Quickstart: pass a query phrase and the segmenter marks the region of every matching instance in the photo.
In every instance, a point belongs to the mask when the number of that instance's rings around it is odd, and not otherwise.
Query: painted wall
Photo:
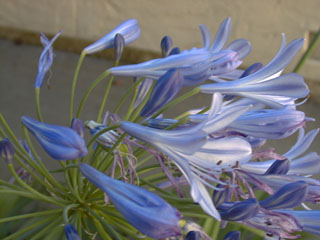
[[[89,40],[93,41],[102,36],[122,21],[132,17],[138,19],[142,32],[140,39],[131,46],[135,48],[151,51],[159,51],[159,42],[164,35],[170,35],[173,39],[175,45],[183,49],[201,45],[201,36],[197,26],[202,23],[207,25],[214,33],[223,19],[230,15],[233,23],[232,38],[246,38],[250,40],[253,47],[252,52],[245,62],[246,66],[258,61],[266,63],[273,57],[280,45],[282,32],[286,33],[288,41],[305,36],[310,31],[316,32],[320,26],[320,0],[271,0],[267,1],[257,0],[226,0],[222,1],[216,0],[164,0],[158,1],[150,0],[15,0],[0,0],[0,26],[16,28],[34,32],[44,32],[53,34],[59,30],[63,30],[64,36]],[[302,72],[307,78],[320,81],[320,66],[319,61],[309,61]]]

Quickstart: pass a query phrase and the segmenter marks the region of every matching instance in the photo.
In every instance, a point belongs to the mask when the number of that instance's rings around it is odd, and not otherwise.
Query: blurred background
[[[137,1],[127,0],[26,0],[0,0],[0,110],[16,133],[21,136],[20,119],[23,114],[35,117],[34,82],[37,72],[38,60],[42,50],[39,39],[40,31],[51,37],[61,29],[62,34],[54,45],[55,58],[47,83],[49,87],[43,86],[41,93],[41,107],[46,123],[67,124],[71,82],[80,53],[83,48],[103,36],[123,21],[130,18],[137,18],[141,28],[141,37],[125,49],[122,64],[140,62],[160,56],[160,42],[163,36],[168,35],[172,37],[174,46],[178,46],[181,50],[202,46],[200,33],[198,28],[199,24],[206,24],[212,32],[213,37],[221,22],[230,15],[232,21],[232,31],[230,41],[239,38],[246,38],[252,43],[252,51],[240,68],[244,68],[256,62],[268,63],[276,53],[281,43],[281,34],[285,32],[288,42],[301,37],[306,39],[304,47],[286,71],[291,71],[310,44],[320,26],[320,0],[279,0],[259,1],[255,0],[235,1],[201,0],[197,1],[185,0],[167,0],[159,1],[141,0]],[[311,90],[311,96],[305,105],[299,107],[309,115],[319,121],[320,83],[320,47],[318,46],[302,67],[300,72],[305,78]],[[86,57],[80,72],[76,93],[76,107],[91,82],[113,63],[113,50],[106,50],[102,53]],[[84,120],[95,119],[107,81],[95,89],[86,106],[82,116]],[[111,109],[132,82],[132,79],[117,79],[112,89],[106,109]],[[185,109],[207,106],[210,102],[210,96],[199,94],[174,110],[181,112]],[[280,153],[285,152],[295,141],[296,135],[288,139],[274,143]],[[313,151],[320,148],[319,136],[313,145]],[[309,130],[319,126],[318,122],[307,124]]]

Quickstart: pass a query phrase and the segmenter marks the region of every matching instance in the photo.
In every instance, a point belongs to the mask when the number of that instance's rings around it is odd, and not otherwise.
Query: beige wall
[[[308,31],[317,31],[320,26],[320,0],[225,0],[160,0],[47,0],[0,0],[0,26],[11,27],[36,32],[54,33],[61,29],[66,36],[90,40],[94,40],[102,36],[122,21],[129,18],[135,18],[139,21],[142,32],[141,37],[132,46],[136,48],[152,51],[159,51],[159,43],[163,35],[169,35],[174,39],[174,44],[183,49],[201,45],[201,36],[198,30],[198,24],[205,23],[214,33],[222,20],[228,16],[232,17],[232,38],[246,38],[251,41],[253,47],[251,55],[245,60],[245,66],[257,61],[265,63],[273,57],[280,45],[282,32],[286,33],[288,41],[300,37],[304,37]],[[320,81],[320,62],[310,61],[305,67],[303,73],[306,77]]]

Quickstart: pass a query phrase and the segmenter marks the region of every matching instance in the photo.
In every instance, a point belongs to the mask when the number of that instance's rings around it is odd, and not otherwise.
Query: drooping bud
[[[71,224],[66,224],[64,228],[65,233],[67,240],[81,240],[79,235],[77,231],[73,225]]]
[[[139,37],[140,33],[140,30],[137,19],[130,19],[123,22],[106,35],[92,44],[83,49],[88,54],[92,54],[103,50],[109,48],[113,48],[115,43],[114,39],[116,34],[121,34],[123,37],[125,41],[125,45],[127,45],[133,42]]]
[[[115,35],[114,42],[114,49],[115,61],[118,62],[120,61],[124,48],[125,44],[125,40],[123,36],[119,33]]]
[[[212,197],[214,205],[218,207],[218,206],[222,204],[223,202],[228,201],[228,198],[231,193],[230,192],[230,188],[226,188],[225,190],[221,191],[214,190],[213,195],[213,199]],[[219,183],[216,187],[218,188],[222,188],[223,186],[220,184]]]
[[[287,159],[283,160],[278,160],[274,161],[270,167],[269,167],[265,173],[265,175],[274,174],[287,174],[290,168],[290,161]]]
[[[235,203],[233,206],[226,210],[220,211],[221,218],[224,220],[229,221],[240,221],[254,217],[258,212],[259,210],[259,204],[257,200],[253,198],[251,198],[238,203]]]
[[[134,109],[137,108],[146,96],[148,92],[152,86],[154,80],[149,78],[147,78],[143,80],[139,86],[139,87],[136,99],[133,107]]]
[[[8,164],[12,163],[14,153],[14,149],[12,144],[8,138],[5,138],[0,141],[0,155],[7,163]]]
[[[75,118],[73,118],[71,124],[71,128],[75,131],[83,138],[84,138],[85,128],[84,122],[82,120]]]
[[[241,232],[239,231],[232,231],[228,233],[224,236],[223,240],[240,240]]]
[[[171,101],[178,93],[181,89],[183,84],[184,79],[182,73],[174,69],[171,69],[168,71],[162,76],[158,79],[153,89],[152,90],[150,97],[148,101],[142,110],[140,114],[143,117],[147,117],[154,113],[156,111],[167,103]]]
[[[170,51],[169,56],[179,54],[180,52],[180,48],[176,47],[174,48]]]
[[[264,200],[260,201],[260,205],[264,208],[269,209],[284,209],[291,208],[295,207],[299,205],[303,202],[307,195],[308,189],[308,185],[306,182],[302,181],[298,181],[296,182],[287,184],[278,190],[276,193]]]
[[[114,205],[127,221],[143,234],[155,239],[161,239],[181,235],[179,223],[181,216],[177,209],[174,208],[164,200],[155,194],[138,186],[130,184],[111,178],[92,167],[83,163],[80,166],[80,170],[85,177],[93,184],[106,193]]]
[[[161,46],[162,53],[162,57],[167,57],[172,46],[172,40],[170,36],[166,36],[162,38],[160,46]]]
[[[21,120],[23,124],[36,138],[47,153],[53,158],[57,160],[73,160],[73,159],[86,156],[88,152],[86,145],[84,141],[77,132],[72,129],[67,127],[49,124],[44,123],[27,116],[23,116]]]
[[[113,146],[120,136],[116,131],[112,130],[111,130],[102,134],[97,138],[97,142],[103,145],[103,146],[111,148]],[[96,123],[95,121],[91,120],[86,123],[86,124],[89,129],[90,129],[90,133],[93,135],[97,134],[100,131],[106,128],[107,128],[107,126],[102,124]]]
[[[254,73],[259,70],[263,67],[263,64],[262,64],[258,62],[259,63],[255,63],[250,66],[244,71],[240,77],[241,78],[242,78]]]

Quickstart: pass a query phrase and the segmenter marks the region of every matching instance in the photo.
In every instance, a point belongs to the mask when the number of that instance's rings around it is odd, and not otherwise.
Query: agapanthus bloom
[[[200,25],[200,29],[203,37],[203,48],[194,48],[175,54],[171,54],[164,58],[155,59],[142,63],[138,64],[115,67],[108,70],[114,75],[121,76],[146,77],[157,79],[170,69],[174,68],[181,72],[184,77],[184,85],[195,85],[205,80],[212,75],[219,75],[235,69],[242,63],[241,59],[245,57],[250,51],[251,47],[248,41],[244,39],[240,39],[233,42],[225,49],[223,48],[229,38],[231,26],[231,19],[227,18],[221,25],[218,31],[215,39],[212,45],[210,47],[210,33],[205,25]]]
[[[116,34],[121,34],[124,39],[125,46],[135,41],[140,35],[140,30],[137,19],[130,19],[125,21],[119,25],[106,35],[94,43],[84,48],[84,51],[88,54],[92,54],[108,48],[113,48],[115,43],[114,40]]]
[[[48,38],[42,33],[41,33],[40,39],[42,44],[44,48],[39,59],[38,67],[38,71],[35,82],[35,88],[40,88],[42,85],[46,74],[49,70],[52,64],[54,55],[53,52],[52,45],[56,39],[60,36],[61,32],[60,30],[49,42]]]
[[[173,236],[177,236],[181,234],[179,224],[181,216],[177,209],[174,208],[161,198],[155,194],[138,186],[130,184],[111,178],[92,167],[83,163],[80,166],[80,170],[85,177],[94,185],[104,191],[121,214],[125,217],[128,222],[141,232],[148,236],[156,239],[165,238]]]
[[[199,125],[187,128],[183,128],[178,130],[161,130],[143,126],[129,122],[121,122],[119,127],[130,135],[136,138],[152,145],[165,154],[177,165],[188,181],[191,187],[191,195],[194,201],[200,204],[203,210],[217,219],[221,218],[217,211],[205,186],[215,189],[217,188],[208,183],[211,182],[219,183],[225,186],[225,183],[212,176],[212,174],[220,174],[223,170],[228,171],[232,171],[235,166],[247,162],[251,157],[251,148],[250,144],[241,138],[233,137],[217,139],[213,139],[208,137],[209,132],[213,132],[222,129],[249,108],[241,106],[233,108],[219,115],[215,115],[216,107],[221,100],[222,95],[216,94],[214,98],[208,119]]]
[[[81,240],[77,230],[75,228],[72,224],[66,224],[64,228],[65,233],[67,240]]]
[[[200,88],[202,93],[210,93],[219,92],[224,94],[240,96],[250,98],[274,108],[281,108],[286,105],[293,104],[296,99],[306,97],[309,92],[307,85],[306,85],[302,76],[295,73],[290,73],[280,76],[279,76],[283,70],[290,62],[303,45],[304,39],[298,39],[285,46],[285,39],[284,37],[282,45],[276,56],[275,56],[271,62],[259,70],[245,77],[232,81],[201,85]]]
[[[0,156],[8,163],[12,163],[14,152],[14,148],[12,144],[8,138],[7,138],[0,140]]]
[[[67,127],[49,124],[44,123],[27,116],[22,116],[21,120],[23,124],[37,139],[46,152],[53,158],[57,160],[70,160],[81,157],[86,156],[88,152],[85,143],[83,139],[77,132],[72,129]]]

